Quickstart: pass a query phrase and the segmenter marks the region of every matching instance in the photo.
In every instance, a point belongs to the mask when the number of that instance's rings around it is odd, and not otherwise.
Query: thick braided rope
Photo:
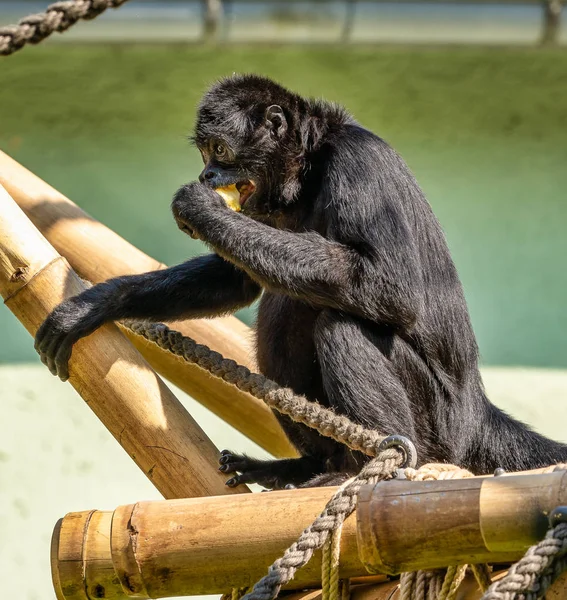
[[[337,528],[333,530],[324,545],[322,555],[322,600],[340,600],[341,596],[341,583],[339,577],[340,555],[340,548],[342,529],[342,523]]]
[[[480,564],[473,564],[469,565],[473,573],[481,591],[485,593],[492,583],[491,578],[491,573],[490,569],[486,563],[482,563]]]
[[[402,600],[423,600],[428,597],[437,600],[453,600],[466,573],[466,565],[452,566],[447,569],[442,580],[439,573],[420,571],[412,573],[402,573],[400,580],[400,590]],[[404,471],[405,477],[412,481],[421,481],[459,479],[473,477],[471,472],[453,465],[438,463],[429,463],[417,469],[407,467]],[[489,570],[476,566],[479,572],[477,577],[483,578]],[[482,590],[486,590],[486,585]]]
[[[345,519],[356,509],[357,495],[362,486],[368,484],[374,484],[381,480],[392,478],[404,460],[402,454],[397,450],[392,448],[381,452],[377,457],[365,465],[357,477],[345,487],[340,488],[330,500],[321,514],[302,533],[298,539],[285,552],[282,557],[278,559],[269,567],[267,575],[257,582],[250,593],[245,595],[243,600],[273,600],[278,594],[281,587],[293,579],[297,570],[309,562],[314,552],[323,546],[332,532],[343,524]]]
[[[427,579],[428,585],[427,596],[427,600],[437,600],[441,591],[442,586],[444,577],[442,571],[435,571],[433,572],[426,572]]]
[[[457,593],[458,589],[464,578],[466,573],[466,565],[460,565],[448,567],[441,590],[438,596],[438,600],[454,600]]]
[[[451,464],[439,463],[429,463],[422,466],[418,469],[410,468],[405,468],[404,473],[406,479],[413,481],[442,480],[453,479],[471,478],[475,476],[469,471]]]
[[[290,388],[283,388],[273,381],[260,374],[252,373],[249,369],[195,341],[179,332],[170,329],[166,325],[135,321],[128,321],[121,324],[126,328],[189,362],[196,364],[216,376],[263,401],[272,408],[296,421],[316,430],[321,434],[373,457],[379,453],[379,446],[385,437],[375,431],[367,429],[351,421],[345,416],[339,415],[315,402],[311,402],[303,396],[295,394]]]
[[[400,577],[400,600],[438,600],[445,578],[445,574],[443,570],[429,571],[419,570],[421,571],[407,572],[402,573]]]
[[[93,19],[109,8],[118,8],[128,0],[66,0],[53,3],[42,13],[30,15],[20,20],[18,24],[0,27],[0,55],[9,55],[22,48],[28,43],[36,44],[42,41],[55,32],[63,32],[79,21]]]
[[[567,524],[563,523],[550,530],[542,541],[528,549],[524,557],[511,567],[507,575],[493,584],[483,596],[481,600],[541,600],[550,586],[567,567]]]
[[[400,592],[401,600],[416,600],[414,599],[424,600],[425,597],[424,590],[417,591],[417,580],[418,574],[422,574],[422,571],[411,571],[409,572],[405,572],[400,575]]]

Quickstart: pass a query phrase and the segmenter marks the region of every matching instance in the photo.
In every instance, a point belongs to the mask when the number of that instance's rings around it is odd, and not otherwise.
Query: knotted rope
[[[277,559],[268,569],[268,574],[255,584],[251,592],[243,597],[243,600],[274,600],[282,586],[292,580],[297,570],[301,568],[308,563],[314,552],[323,546],[332,532],[342,525],[346,518],[351,515],[356,507],[358,492],[363,485],[374,484],[379,481],[392,478],[404,459],[401,453],[394,449],[388,449],[381,452],[378,456],[363,467],[359,475],[338,490],[327,504],[322,513],[302,533],[296,542],[287,549],[281,558]]]
[[[451,566],[445,570],[402,573],[400,580],[400,592],[402,600],[454,600],[460,585],[466,574],[466,565]],[[472,473],[467,470],[448,464],[431,463],[425,465],[418,469],[406,468],[403,473],[407,479],[414,481],[423,481],[457,479],[473,477]],[[473,571],[482,590],[486,590],[491,582],[487,565],[473,565]]]
[[[287,416],[316,430],[321,434],[375,458],[364,466],[358,476],[344,483],[330,500],[321,514],[315,520],[268,570],[268,574],[255,584],[251,592],[243,596],[243,600],[273,600],[283,585],[292,580],[297,570],[307,564],[315,551],[323,547],[329,538],[330,545],[326,550],[326,560],[323,564],[325,600],[339,600],[338,560],[340,549],[340,530],[344,521],[355,510],[358,492],[362,486],[394,477],[397,470],[408,458],[401,450],[394,448],[382,449],[381,444],[386,438],[375,431],[367,429],[287,388],[283,388],[261,374],[257,374],[201,344],[164,325],[137,321],[127,321],[122,323],[126,328],[189,362],[196,364],[218,377],[262,400],[270,407]]]
[[[28,16],[20,20],[18,24],[0,27],[0,55],[9,55],[22,48],[28,43],[35,44],[39,43],[55,32],[64,32],[80,20],[87,20],[94,19],[109,8],[118,8],[128,0],[66,0],[53,3],[42,13]]]

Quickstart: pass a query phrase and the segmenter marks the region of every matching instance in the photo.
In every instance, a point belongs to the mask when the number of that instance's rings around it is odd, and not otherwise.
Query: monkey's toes
[[[227,450],[223,450],[219,459],[219,471],[226,473],[233,473],[246,471],[250,465],[250,461],[245,456],[234,454]]]

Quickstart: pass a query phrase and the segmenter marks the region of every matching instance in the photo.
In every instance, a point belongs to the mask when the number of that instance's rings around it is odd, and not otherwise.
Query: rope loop
[[[382,440],[379,445],[378,450],[381,451],[390,448],[398,448],[404,455],[404,461],[400,468],[404,469],[409,468],[415,468],[417,464],[417,451],[415,446],[409,438],[399,435],[390,435]]]

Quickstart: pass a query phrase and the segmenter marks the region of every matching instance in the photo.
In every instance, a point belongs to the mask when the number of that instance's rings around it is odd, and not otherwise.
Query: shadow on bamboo
[[[94,283],[124,274],[141,273],[165,267],[142,252],[87,214],[71,201],[5,154],[0,151],[0,182],[28,217],[60,254],[66,257],[73,268],[80,276]],[[130,340],[158,372],[259,445],[276,456],[287,457],[298,455],[287,439],[271,410],[260,400],[240,390],[235,386],[211,375],[199,366],[188,363],[140,337],[125,331]],[[251,358],[250,330],[234,316],[208,320],[202,319],[170,323],[171,327],[243,365],[254,368]]]
[[[206,435],[164,383],[114,325],[107,325],[75,345],[70,365],[70,382],[89,406],[142,470],[166,498],[223,494],[229,491],[217,469],[218,451]],[[4,189],[0,185],[0,293],[8,307],[32,335],[52,309],[62,300],[83,290],[85,286],[68,264],[41,235]]]

